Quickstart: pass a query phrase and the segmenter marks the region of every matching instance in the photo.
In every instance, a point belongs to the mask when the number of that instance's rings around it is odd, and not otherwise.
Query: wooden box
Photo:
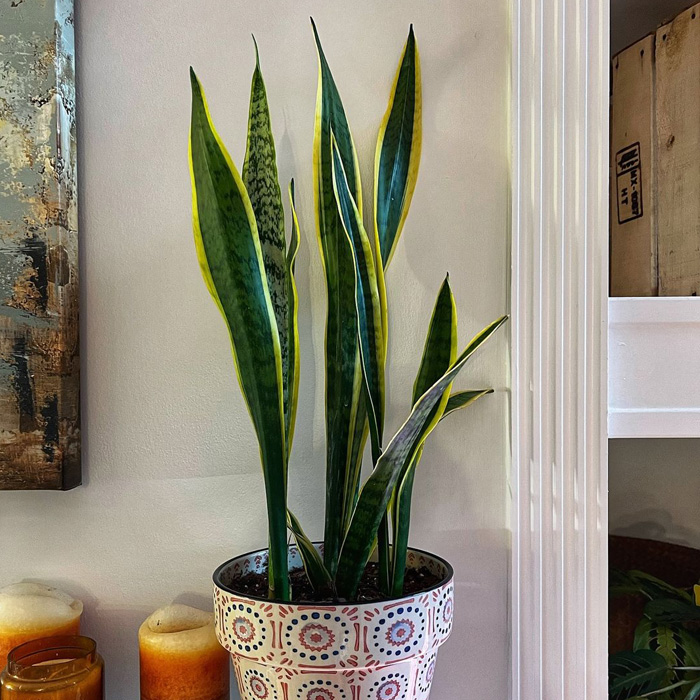
[[[611,155],[611,296],[696,296],[700,290],[700,5],[696,5],[616,56],[612,68]]]

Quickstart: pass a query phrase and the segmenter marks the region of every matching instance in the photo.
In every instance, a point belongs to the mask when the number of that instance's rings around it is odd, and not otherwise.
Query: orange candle
[[[84,604],[58,589],[35,583],[18,583],[0,589],[0,670],[5,667],[7,656],[12,649],[26,642],[44,637],[80,634],[80,618]]]
[[[0,700],[103,700],[103,659],[97,654],[95,642],[87,637],[75,636],[40,638],[21,645],[10,652],[7,667],[0,677]]]
[[[229,700],[229,656],[216,639],[213,614],[183,605],[176,604],[157,610],[139,628],[141,700]]]

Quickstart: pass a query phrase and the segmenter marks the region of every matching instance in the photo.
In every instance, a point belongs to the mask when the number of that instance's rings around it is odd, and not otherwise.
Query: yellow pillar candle
[[[229,654],[219,645],[215,634],[213,614],[183,605],[175,604],[158,610],[145,620],[139,630],[141,700],[229,700]]]
[[[41,638],[68,635],[78,635],[80,630],[80,618],[84,605],[59,589],[35,583],[19,583],[0,588],[0,670],[5,667],[8,654],[13,649],[23,643]]]

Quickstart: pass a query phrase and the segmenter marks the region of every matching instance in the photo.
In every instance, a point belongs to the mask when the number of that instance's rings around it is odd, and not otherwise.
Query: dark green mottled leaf
[[[335,136],[351,195],[362,213],[362,197],[358,162],[344,108],[314,24],[313,26],[319,61],[319,78],[314,137],[314,187],[317,233],[326,277],[327,305],[325,360],[326,424],[327,455],[326,462],[326,516],[324,538],[324,559],[330,572],[335,571],[343,535],[341,514],[347,504],[346,483],[351,489],[364,442],[356,444],[366,437],[364,408],[361,395],[362,377],[357,332],[354,280],[354,263],[340,217],[333,187],[331,132]]]
[[[265,481],[270,538],[270,595],[282,600],[289,599],[289,583],[287,571],[286,514],[286,449],[285,445],[281,356],[277,326],[271,302],[256,223],[251,203],[243,183],[211,122],[202,88],[192,70],[192,116],[190,136],[190,162],[193,191],[193,211],[195,238],[199,262],[207,285],[226,321],[231,339],[239,382],[258,437]]]
[[[285,415],[290,414],[290,375],[293,371],[289,364],[294,361],[290,355],[288,329],[289,299],[288,301],[289,285],[286,253],[284,211],[278,177],[275,146],[265,85],[260,67],[259,57],[256,43],[256,65],[252,76],[246,153],[242,173],[242,178],[254,211],[270,296],[279,334],[284,392]]]
[[[438,404],[447,402],[446,390],[474,352],[508,319],[504,316],[491,324],[474,338],[450,368],[417,402],[407,420],[391,440],[380,457],[373,472],[363,486],[344,542],[336,578],[336,584],[339,595],[352,600],[369,557],[381,521],[386,513],[390,498],[405,463],[411,460],[434,427],[440,416],[433,411]]]

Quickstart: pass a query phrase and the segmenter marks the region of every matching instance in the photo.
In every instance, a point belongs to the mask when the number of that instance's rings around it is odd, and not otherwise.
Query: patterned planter
[[[429,696],[438,648],[448,639],[452,625],[454,584],[452,567],[439,557],[417,550],[409,550],[408,565],[415,568],[426,567],[441,577],[441,582],[430,590],[398,599],[353,605],[337,604],[304,605],[273,602],[236,593],[230,584],[236,574],[264,570],[266,566],[266,549],[233,559],[222,565],[214,574],[215,621],[218,640],[231,654],[242,700],[426,700]],[[302,566],[296,547],[290,547],[289,562],[291,568]]]

